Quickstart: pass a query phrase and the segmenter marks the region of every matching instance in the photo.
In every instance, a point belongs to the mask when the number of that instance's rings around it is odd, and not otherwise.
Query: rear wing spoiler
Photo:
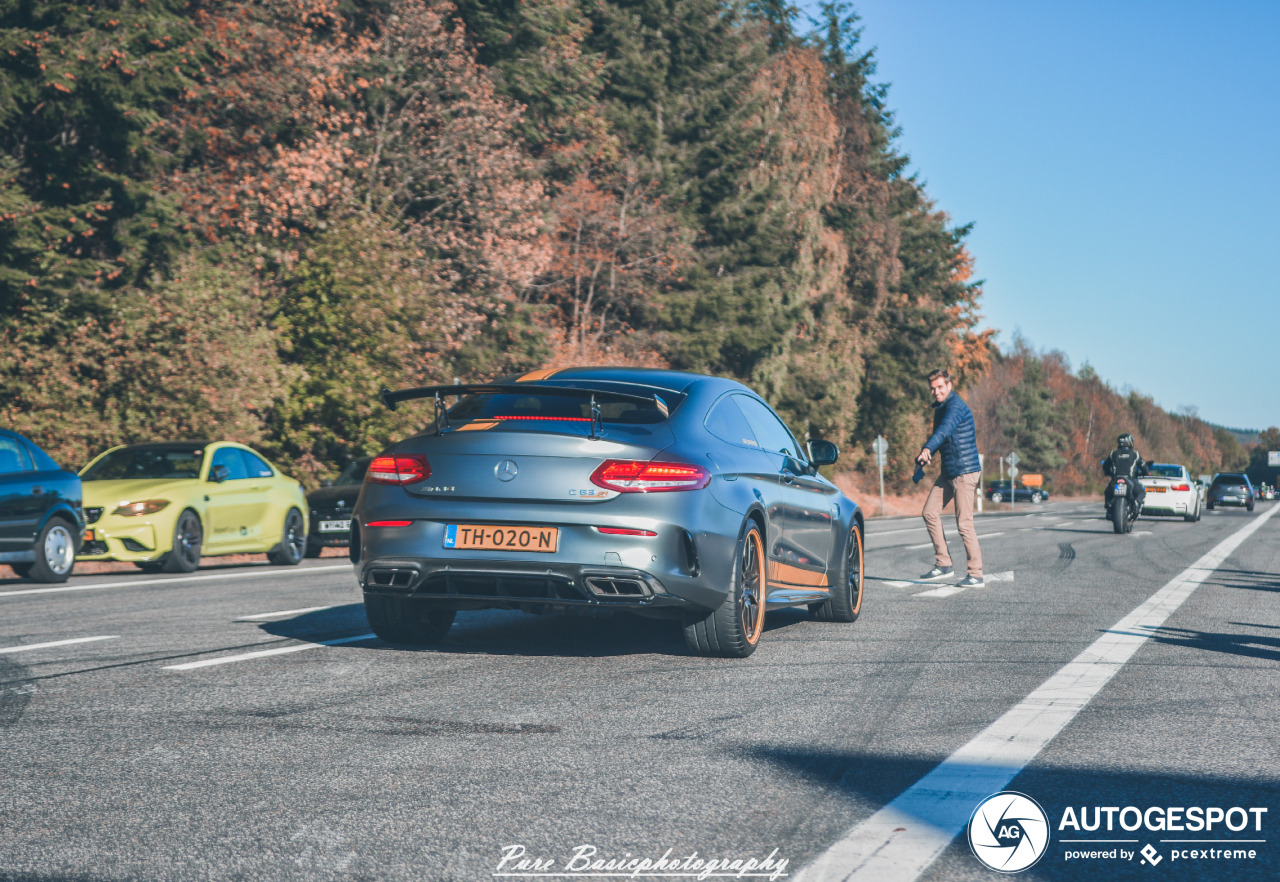
[[[401,401],[429,398],[434,399],[435,408],[436,432],[449,427],[448,417],[442,398],[451,395],[486,394],[536,394],[590,399],[591,439],[597,438],[597,428],[602,429],[603,423],[597,400],[622,401],[655,406],[664,416],[669,415],[669,405],[658,395],[642,395],[604,390],[536,383],[499,383],[495,384],[461,384],[418,387],[393,391],[383,385],[378,397],[389,410],[395,411]]]

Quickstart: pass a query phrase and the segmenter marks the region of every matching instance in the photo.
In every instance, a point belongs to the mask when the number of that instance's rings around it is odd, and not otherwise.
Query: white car
[[[1199,521],[1201,514],[1201,496],[1199,484],[1192,479],[1184,466],[1171,464],[1152,463],[1149,467],[1150,476],[1138,479],[1146,490],[1146,499],[1143,509],[1143,515],[1154,514],[1182,515],[1186,521]]]

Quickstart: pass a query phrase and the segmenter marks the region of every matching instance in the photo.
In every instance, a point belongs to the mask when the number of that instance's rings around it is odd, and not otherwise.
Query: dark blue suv
[[[41,582],[61,582],[70,577],[85,529],[82,507],[81,483],[77,474],[63,469],[39,447],[17,433],[0,428],[0,564],[7,564],[21,577]]]

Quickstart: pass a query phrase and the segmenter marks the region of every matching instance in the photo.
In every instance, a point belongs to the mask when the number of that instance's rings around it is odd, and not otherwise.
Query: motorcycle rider
[[[1135,498],[1140,513],[1145,500],[1146,489],[1138,479],[1149,475],[1148,464],[1134,447],[1134,440],[1132,434],[1124,433],[1117,438],[1117,447],[1102,462],[1103,471],[1109,478],[1126,477],[1135,489]],[[1108,482],[1104,503],[1109,507],[1112,499],[1113,482]]]

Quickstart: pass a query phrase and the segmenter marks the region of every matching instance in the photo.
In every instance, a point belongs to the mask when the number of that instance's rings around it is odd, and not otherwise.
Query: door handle
[[[781,473],[781,476],[784,482],[790,484],[794,482],[796,475],[788,469],[784,469]]]

